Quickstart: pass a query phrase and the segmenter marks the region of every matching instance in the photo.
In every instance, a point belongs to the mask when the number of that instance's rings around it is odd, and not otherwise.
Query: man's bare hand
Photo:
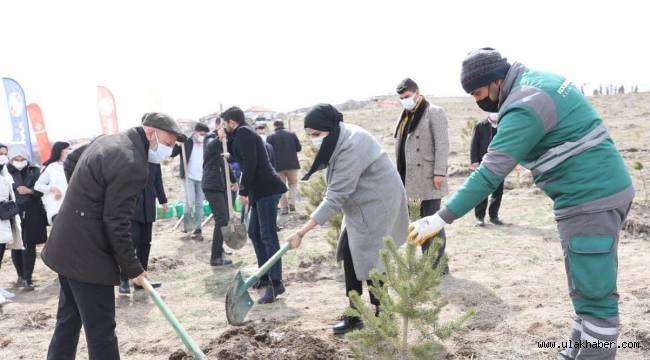
[[[19,194],[24,195],[28,195],[33,193],[34,192],[30,189],[24,186],[19,186],[15,189],[17,190]]]
[[[476,163],[472,163],[470,166],[472,170],[476,170],[479,166],[479,164],[477,161]]]
[[[145,271],[135,278],[131,279],[131,282],[136,285],[143,287],[145,287],[144,285],[144,281],[148,276],[147,272]]]
[[[445,178],[444,176],[434,176],[433,181],[433,185],[436,190],[440,190],[444,182]]]

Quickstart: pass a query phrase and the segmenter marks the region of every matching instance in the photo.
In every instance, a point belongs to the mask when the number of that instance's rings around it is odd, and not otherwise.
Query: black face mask
[[[480,108],[485,111],[493,113],[498,112],[498,101],[494,101],[490,98],[489,94],[489,90],[488,92],[488,96],[476,102],[479,107]]]

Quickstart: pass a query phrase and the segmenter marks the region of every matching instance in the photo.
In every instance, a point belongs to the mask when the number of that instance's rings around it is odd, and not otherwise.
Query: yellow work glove
[[[421,245],[428,240],[439,234],[447,223],[446,223],[437,213],[431,216],[425,217],[410,224],[408,230],[409,234],[408,237],[408,241],[416,243],[417,245]]]

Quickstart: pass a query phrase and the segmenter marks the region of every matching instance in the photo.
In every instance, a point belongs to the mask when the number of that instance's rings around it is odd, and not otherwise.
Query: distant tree
[[[606,95],[610,95],[610,88],[609,85],[606,89]]]
[[[624,85],[620,85],[619,89],[618,90],[618,94],[625,94],[625,89]]]
[[[599,87],[599,94],[602,95],[603,93],[603,89],[601,84]]]
[[[596,96],[600,95],[599,92],[599,90],[598,89],[594,89],[593,91],[593,95]]]

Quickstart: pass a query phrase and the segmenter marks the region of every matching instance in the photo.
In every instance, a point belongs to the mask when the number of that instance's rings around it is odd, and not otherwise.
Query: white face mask
[[[265,143],[266,141],[268,136],[263,134],[264,135],[260,135],[260,136]]]
[[[203,143],[205,139],[205,135],[198,135],[197,134],[196,139],[198,143]]]
[[[316,147],[316,149],[320,150],[321,147],[325,136],[320,136],[322,137],[312,138],[311,139],[312,144]]]
[[[413,95],[407,98],[401,99],[400,101],[403,108],[410,111],[414,109],[416,105],[416,103],[415,99],[416,95],[414,93]]]
[[[148,162],[153,163],[160,163],[164,160],[170,157],[173,151],[173,147],[163,144],[158,140],[157,132],[154,132],[156,139],[157,144],[156,149],[149,149],[148,156]]]
[[[0,165],[4,166],[5,165],[9,162],[9,160],[7,156],[8,155],[0,155]]]
[[[17,169],[19,170],[19,171],[23,169],[28,165],[28,161],[27,160],[24,160],[20,161],[12,161],[12,165]]]

